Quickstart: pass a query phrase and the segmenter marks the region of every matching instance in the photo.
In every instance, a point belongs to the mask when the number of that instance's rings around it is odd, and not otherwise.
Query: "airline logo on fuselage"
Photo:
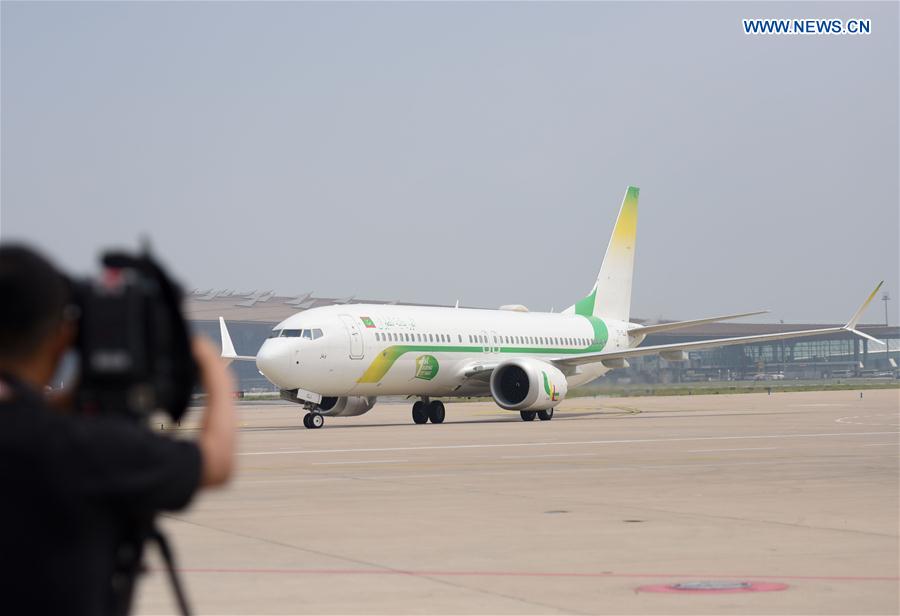
[[[361,316],[360,318],[362,322],[366,328],[375,328],[376,326],[372,319],[370,317],[366,316]]]
[[[415,362],[416,370],[414,378],[425,380],[432,380],[437,375],[439,368],[438,360],[433,355],[422,355],[417,357]]]

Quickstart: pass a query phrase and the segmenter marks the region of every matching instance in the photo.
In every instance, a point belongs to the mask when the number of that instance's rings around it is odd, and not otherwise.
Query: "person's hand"
[[[198,443],[203,458],[202,485],[206,487],[218,486],[227,482],[233,473],[235,444],[236,416],[232,395],[234,390],[234,380],[229,369],[214,345],[204,337],[195,337],[192,341],[192,350],[200,370],[201,383],[207,394],[207,400]]]

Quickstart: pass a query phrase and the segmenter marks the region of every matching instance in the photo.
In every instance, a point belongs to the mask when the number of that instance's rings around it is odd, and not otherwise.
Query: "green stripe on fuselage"
[[[402,355],[412,352],[443,353],[462,353],[485,354],[484,348],[495,348],[491,345],[479,346],[410,345],[396,345],[388,347],[381,351],[368,367],[356,383],[373,383],[381,381],[393,365]],[[601,318],[581,315],[590,322],[594,333],[594,341],[586,347],[578,348],[563,348],[551,347],[547,348],[533,347],[502,346],[491,353],[518,354],[543,354],[574,355],[599,352],[604,348],[608,340],[608,330]]]

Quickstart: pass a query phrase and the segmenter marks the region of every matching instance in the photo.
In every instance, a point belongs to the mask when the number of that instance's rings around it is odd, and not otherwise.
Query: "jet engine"
[[[529,411],[545,410],[557,406],[564,398],[567,393],[567,382],[562,372],[554,366],[546,362],[530,358],[514,358],[503,362],[493,370],[490,380],[490,388],[493,399],[501,407],[508,410]]]
[[[322,415],[342,417],[346,417],[362,415],[372,409],[376,402],[377,397],[349,396],[347,397],[323,397],[318,406],[318,410]]]

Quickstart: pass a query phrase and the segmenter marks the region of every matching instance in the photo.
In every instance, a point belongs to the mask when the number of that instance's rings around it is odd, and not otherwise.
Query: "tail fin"
[[[587,316],[594,316],[625,321],[630,318],[630,308],[637,223],[638,187],[628,186],[596,282],[589,295],[565,311]]]

